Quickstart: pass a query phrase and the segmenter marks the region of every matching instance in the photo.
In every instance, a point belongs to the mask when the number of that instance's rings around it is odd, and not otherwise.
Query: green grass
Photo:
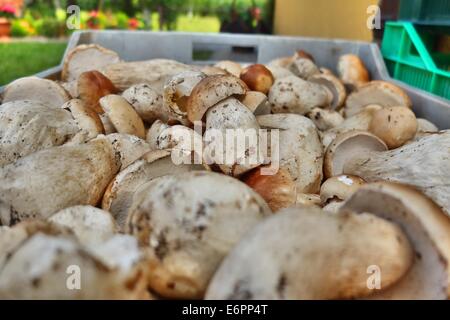
[[[12,42],[10,43],[0,43],[0,86],[4,85],[17,78],[34,74],[59,64],[63,55],[66,45],[65,43],[17,42]]]

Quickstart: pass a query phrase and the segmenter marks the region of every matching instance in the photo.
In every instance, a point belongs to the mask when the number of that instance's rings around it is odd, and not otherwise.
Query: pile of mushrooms
[[[362,59],[350,53],[340,57],[335,71],[319,67],[312,55],[302,50],[265,64],[242,65],[232,61],[220,61],[211,66],[196,66],[165,59],[125,62],[113,51],[98,45],[79,45],[66,55],[60,81],[31,77],[20,78],[7,85],[0,98],[0,299],[448,299],[450,295],[450,132],[414,115],[409,97],[401,88],[387,82],[371,79]],[[231,132],[238,132],[231,147],[219,138]],[[240,145],[239,138],[244,131],[256,133]],[[233,153],[240,146],[243,153]]]

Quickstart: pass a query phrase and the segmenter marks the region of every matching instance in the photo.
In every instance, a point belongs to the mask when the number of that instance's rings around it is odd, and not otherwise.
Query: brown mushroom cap
[[[286,208],[296,203],[296,186],[292,178],[286,169],[281,168],[273,175],[263,175],[261,172],[262,167],[259,167],[247,173],[243,176],[242,181],[245,183],[262,196],[266,201],[273,212],[275,212],[283,208]]]
[[[335,176],[328,179],[323,183],[321,187],[320,194],[321,201],[324,205],[330,200],[345,200],[355,192],[361,186],[365,184],[365,181],[359,177],[351,175],[338,175],[340,176]]]
[[[77,85],[79,98],[89,107],[99,114],[104,112],[100,106],[99,102],[100,98],[110,94],[114,94],[118,92],[118,90],[109,79],[99,72],[94,70],[95,71],[88,71],[84,72],[79,75]]]
[[[108,65],[120,62],[120,59],[117,53],[113,51],[92,43],[88,45],[83,44],[76,47],[69,52],[65,58],[61,75],[62,80],[67,81],[76,80],[80,74],[86,71],[98,69],[99,70]]]
[[[335,176],[343,173],[344,166],[347,160],[361,154],[366,154],[371,151],[384,151],[388,149],[385,143],[380,139],[374,135],[368,132],[355,130],[338,135],[336,138],[329,146],[325,154],[324,163],[324,174],[327,178]]]
[[[361,111],[361,109],[370,104],[377,104],[386,107],[403,106],[411,108],[412,102],[406,93],[400,88],[388,82],[377,80],[363,85],[356,91],[350,94],[347,99],[346,104],[345,113],[347,117],[351,116]]]
[[[221,69],[236,77],[239,77],[241,73],[242,69],[242,66],[238,63],[233,61],[227,60],[223,60],[225,61],[220,61],[215,64],[214,67],[217,68]]]
[[[347,87],[352,91],[357,88],[366,83],[369,82],[369,74],[361,59],[357,55],[351,54],[347,54],[341,56],[338,61],[337,69],[338,69],[339,76]]]
[[[102,108],[108,115],[117,132],[122,133],[131,134],[143,139],[145,139],[145,128],[142,120],[132,106],[128,103],[126,99],[118,95],[109,95],[100,99],[100,104]]]
[[[270,105],[268,105],[267,100],[267,96],[262,93],[258,91],[248,91],[243,97],[240,102],[245,105],[247,107],[256,115],[269,114],[270,112]]]
[[[223,100],[233,95],[243,95],[249,90],[243,81],[236,77],[231,75],[214,75],[205,78],[196,85],[189,96],[186,107],[187,111],[188,119],[192,122],[201,120],[208,109]]]
[[[274,78],[270,70],[261,64],[253,64],[243,69],[240,75],[241,80],[243,80],[251,90],[261,92],[267,95],[269,91],[274,82]]]
[[[449,299],[450,292],[450,218],[432,201],[421,193],[409,186],[387,182],[367,184],[363,186],[348,199],[342,208],[351,210],[357,213],[369,213],[388,220],[402,228],[412,245],[415,255],[414,261],[412,266],[402,279],[391,287],[377,293],[373,298],[384,299]]]
[[[371,121],[369,131],[377,136],[385,142],[389,149],[393,149],[401,146],[411,139],[413,139],[417,132],[418,124],[414,113],[407,107],[403,107],[394,107],[384,108],[375,112]]]
[[[36,77],[24,77],[16,80],[7,85],[4,90],[2,102],[3,104],[14,101],[23,100],[34,101],[50,107],[58,108],[71,98],[70,97],[63,87],[56,82],[49,80]]]

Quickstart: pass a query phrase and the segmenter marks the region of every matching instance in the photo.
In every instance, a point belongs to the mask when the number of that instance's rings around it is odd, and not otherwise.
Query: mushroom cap
[[[388,287],[401,279],[411,266],[413,253],[407,239],[399,227],[373,215],[342,212],[334,216],[315,207],[302,207],[298,207],[285,209],[265,219],[249,231],[239,242],[223,261],[210,283],[206,295],[207,299],[342,299],[362,297],[369,295],[374,292],[367,285],[367,270],[370,265],[378,265],[383,272],[381,282],[382,287]]]
[[[80,74],[86,71],[98,69],[99,70],[106,66],[120,62],[120,58],[117,53],[113,51],[100,46],[96,44],[83,44],[74,48],[67,54],[63,64],[63,67],[61,75],[62,80],[67,81],[76,80]]]
[[[106,135],[113,133],[116,133],[117,131],[110,119],[106,112],[101,114],[99,114],[100,119],[102,123]]]
[[[385,143],[376,136],[368,132],[357,130],[346,132],[338,135],[335,140],[331,143],[326,151],[324,161],[324,174],[327,178],[342,174],[344,170],[344,166],[347,161],[359,155],[366,155],[372,151],[385,151],[388,149]]]
[[[139,84],[130,87],[123,92],[122,95],[132,106],[138,114],[142,119],[144,121],[150,124],[157,120],[160,120],[165,122],[168,121],[171,115],[171,111],[163,103],[163,97],[156,91],[147,84]]]
[[[134,135],[118,133],[112,133],[105,137],[111,144],[114,150],[116,155],[119,159],[121,164],[121,171],[127,167],[132,163],[151,150],[151,146],[146,141],[135,136]]]
[[[143,139],[145,139],[145,130],[144,123],[132,106],[128,103],[126,99],[118,95],[108,95],[100,99],[100,104],[102,108],[108,116],[118,133],[122,133],[131,134]]]
[[[370,183],[363,186],[346,201],[343,208],[359,213],[366,212],[388,220],[402,228],[409,240],[415,253],[414,262],[407,274],[397,283],[375,295],[374,298],[387,299],[448,299],[450,295],[450,218],[432,201],[423,194],[408,186],[389,182]]]
[[[119,91],[108,78],[107,78],[101,73],[95,70],[91,71],[87,71],[80,74],[77,81],[77,89],[79,98],[84,101],[86,105],[96,112],[100,114],[104,112],[100,106],[99,102],[100,98],[110,94],[115,94]]]
[[[54,214],[48,218],[48,221],[67,228],[73,231],[73,232],[81,243],[85,245],[97,245],[105,241],[114,235],[118,230],[117,226],[112,216],[109,212],[90,206],[84,206],[80,205],[66,208]]]
[[[215,75],[204,78],[196,85],[189,96],[186,107],[188,119],[192,122],[201,120],[209,108],[233,95],[244,95],[248,89],[245,83],[238,78],[231,75]]]
[[[312,109],[308,114],[307,112],[307,117],[312,120],[319,130],[323,131],[338,127],[345,121],[341,114],[334,110],[318,108],[319,107]]]
[[[229,72],[221,68],[220,68],[213,66],[204,66],[199,70],[208,76],[217,75],[225,75],[229,74]]]
[[[240,76],[241,80],[245,82],[249,89],[254,91],[258,91],[264,94],[268,94],[269,91],[274,82],[274,78],[270,70],[261,64],[254,64],[247,67],[242,70]]]
[[[33,101],[23,101],[22,100],[5,103],[0,106],[0,167],[13,162],[20,158],[40,150],[64,144],[78,133],[79,129],[69,111],[59,108],[55,108]]]
[[[268,204],[271,210],[275,212],[283,208],[289,207],[296,203],[296,186],[292,178],[286,169],[280,168],[274,175],[263,175],[261,171],[261,166],[243,175],[242,181],[262,196],[262,197]]]
[[[148,251],[150,256],[149,271],[149,286],[162,297],[183,298],[202,298],[209,281],[223,258],[247,231],[251,227],[272,213],[265,202],[254,190],[238,180],[224,175],[210,172],[190,172],[182,174],[163,176],[141,186],[135,194],[126,225],[128,232],[138,238],[140,245]]]
[[[390,149],[398,148],[410,140],[413,139],[417,132],[418,124],[414,112],[407,107],[392,107],[384,108],[375,112],[371,121],[369,131],[374,134],[384,141],[389,148]]]
[[[294,55],[295,58],[305,58],[310,60],[315,63],[315,60],[313,56],[308,52],[304,50],[300,49],[301,50],[297,50]]]
[[[305,80],[307,80],[311,77],[316,74],[320,74],[320,70],[319,69],[311,59],[307,58],[298,57],[290,64],[289,69],[293,74]]]
[[[82,100],[78,99],[72,99],[65,103],[62,107],[64,109],[68,109],[71,113],[73,117],[79,128],[88,133],[87,138],[90,139],[94,138],[100,134],[104,134],[105,132],[102,122],[98,114],[90,108],[86,106]]]
[[[248,91],[242,99],[241,102],[243,104],[250,109],[250,111],[254,113],[256,115],[269,114],[270,112],[270,106],[267,102],[268,100],[266,95],[258,91]]]
[[[346,86],[352,91],[370,81],[369,74],[364,64],[360,58],[356,55],[352,54],[345,54],[340,57],[338,61],[337,68],[340,77]]]
[[[290,76],[294,76],[294,74],[288,69],[283,67],[268,65],[265,66],[271,71],[271,72],[275,80]]]
[[[42,79],[34,76],[32,77],[26,77],[17,79],[6,86],[3,93],[2,103],[4,104],[8,102],[22,100],[34,101],[53,108],[60,108],[64,103],[70,99],[69,95],[63,87],[56,82],[46,79]]]
[[[347,117],[351,116],[361,111],[361,109],[370,104],[377,104],[386,107],[403,106],[411,108],[412,102],[406,93],[400,88],[392,83],[376,80],[368,83],[361,86],[347,97],[345,111]]]
[[[229,175],[238,176],[262,164],[265,160],[262,148],[259,147],[259,125],[254,114],[245,106],[235,98],[228,98],[209,109],[206,114],[206,130],[203,138],[205,147],[203,154],[203,159],[206,164],[217,164],[222,172]],[[231,133],[234,137],[229,137]]]
[[[240,75],[242,70],[242,66],[238,63],[233,61],[228,60],[224,60],[216,63],[214,66],[215,67],[223,70],[234,76],[239,78]]]
[[[290,64],[295,60],[295,56],[291,56],[287,57],[281,57],[270,61],[267,65],[269,68],[274,67],[289,68]]]
[[[164,88],[163,101],[166,108],[171,109],[174,113],[182,118],[187,118],[187,103],[188,99],[191,94],[194,87],[202,80],[206,78],[206,76],[204,73],[197,71],[186,71],[175,75],[165,84]]]
[[[311,120],[305,117],[295,114],[273,114],[258,116],[257,120],[262,129],[273,130],[278,128],[278,142],[276,136],[270,141],[271,149],[271,161],[273,166],[278,162],[280,167],[287,169],[290,175],[294,179],[298,193],[318,193],[322,179],[323,155],[323,148],[318,135],[317,128]]]
[[[439,130],[437,126],[428,120],[426,119],[421,118],[417,118],[417,126],[418,126],[417,130],[418,134],[420,132],[438,132]]]
[[[338,175],[340,176],[335,176],[328,179],[322,184],[320,192],[320,198],[322,203],[325,204],[331,200],[346,200],[350,196],[363,185],[366,184],[364,180],[357,176],[349,175]]]
[[[149,144],[151,148],[151,150],[160,150],[159,145],[158,138],[163,131],[171,126],[165,123],[160,120],[156,120],[151,126],[148,130],[146,136],[146,140]]]
[[[289,76],[279,79],[277,79],[271,88],[268,96],[271,107],[272,113],[295,113],[303,115],[307,113],[316,107],[327,107],[332,99],[330,91],[325,87],[321,85],[307,81],[295,76]]]
[[[308,78],[308,81],[314,82],[323,85],[329,89],[333,96],[332,102],[331,103],[331,107],[333,110],[340,109],[343,105],[347,96],[345,87],[341,81],[335,76],[331,74],[317,73]]]
[[[175,174],[187,172],[193,170],[202,170],[203,167],[195,165],[175,165],[170,156],[172,151],[167,150],[156,150],[147,153],[128,167],[118,173],[108,186],[103,196],[102,204],[102,208],[110,212],[115,218],[121,229],[125,228],[125,223],[134,193],[141,185],[158,177],[171,174]]]

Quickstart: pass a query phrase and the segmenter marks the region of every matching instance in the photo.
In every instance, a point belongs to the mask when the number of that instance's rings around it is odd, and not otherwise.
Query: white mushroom
[[[157,92],[148,85],[146,84],[139,84],[130,87],[121,94],[135,110],[142,119],[144,121],[150,124],[157,120],[160,120],[165,122],[168,121],[171,113],[169,109],[163,104],[163,97]]]
[[[34,101],[49,107],[57,108],[61,107],[64,103],[70,99],[69,95],[61,85],[53,81],[36,77],[25,77],[16,80],[7,85],[4,89],[2,103],[4,104],[12,101],[25,100]]]
[[[353,133],[349,135],[345,134],[337,138],[327,151],[325,158],[324,172],[327,177],[342,174],[350,174],[358,176],[369,182],[386,180],[410,185],[415,187],[431,198],[446,212],[450,215],[450,151],[449,147],[450,141],[450,131],[446,130],[425,137],[396,149],[388,151],[382,151],[386,148],[381,140],[367,133]]]
[[[405,275],[395,284],[378,292],[371,298],[380,299],[400,299],[404,300],[415,299],[449,299],[450,292],[450,219],[429,199],[419,192],[410,187],[398,184],[382,182],[378,183],[368,184],[362,187],[344,204],[343,208],[362,214],[367,212],[398,225],[406,235],[415,252],[413,265]],[[384,277],[386,272],[381,268],[381,277]]]
[[[69,207],[57,212],[48,218],[48,221],[67,228],[71,230],[75,234],[79,241],[81,243],[85,245],[98,245],[112,237],[118,230],[117,226],[112,216],[109,212],[90,206],[72,206],[74,207]]]
[[[32,101],[14,101],[0,105],[0,167],[16,160],[31,153],[54,146],[62,145],[71,139],[79,130],[77,125],[68,111],[58,108],[51,107]]]
[[[332,99],[332,93],[325,87],[321,85],[303,80],[295,76],[290,76],[279,79],[277,79],[271,88],[268,96],[271,107],[273,113],[295,113],[303,115],[310,111],[316,107],[325,107],[329,106]]]
[[[76,145],[65,145],[38,151],[20,159],[13,163],[0,168],[0,220],[0,225],[11,225],[28,218],[46,218],[52,214],[66,207],[77,205],[96,205],[101,198],[105,189],[120,167],[120,162],[115,157],[115,153],[110,143],[104,138],[99,137],[84,144]]]
[[[340,126],[344,121],[344,119],[341,114],[333,110],[319,108],[315,108],[306,114],[308,118],[312,120],[319,130],[324,131]]]
[[[90,108],[86,106],[82,100],[76,99],[72,99],[65,103],[62,108],[70,111],[75,121],[79,128],[87,134],[86,138],[89,140],[95,138],[100,134],[104,134],[104,128],[101,120],[98,114]]]
[[[120,59],[116,52],[110,50],[95,44],[90,44],[88,45],[80,45],[71,50],[66,56],[63,65],[61,76],[62,80],[67,81],[77,80],[79,75],[86,71],[95,70],[99,70],[106,66],[118,63]]]
[[[270,210],[262,198],[243,183],[227,176],[209,172],[191,172],[174,176],[166,176],[158,178],[141,186],[134,196],[127,223],[128,232],[138,238],[140,245],[148,251],[150,256],[149,271],[149,282],[151,289],[163,297],[182,298],[202,298],[210,279],[222,260],[248,229],[270,214]]]
[[[266,66],[271,72],[275,80],[290,76],[294,76],[294,75],[289,69],[282,67],[270,65],[266,65]]]
[[[307,80],[311,77],[317,74],[321,74],[319,69],[311,59],[299,57],[299,58],[295,59],[289,66],[289,70],[297,76],[305,80]]]
[[[407,272],[412,263],[413,253],[407,239],[399,227],[373,215],[344,212],[337,215],[330,215],[314,207],[298,207],[284,210],[262,221],[248,232],[224,260],[211,281],[206,294],[206,299],[343,299],[364,297],[375,292],[367,286],[367,270],[372,265],[377,265],[383,272],[381,279],[381,287],[387,287],[399,281]]]
[[[279,130],[279,136],[278,141],[271,141],[271,145],[273,144],[279,150],[271,150],[271,154],[272,162],[279,161],[280,168],[285,168],[295,182],[298,193],[316,193],[319,191],[322,178],[323,148],[320,142],[316,127],[312,121],[305,117],[295,114],[278,114],[274,115],[266,115],[258,116],[257,120],[262,128],[272,130]]]
[[[118,173],[116,177],[111,181],[104,194],[102,202],[102,208],[110,212],[114,217],[122,229],[124,228],[127,215],[132,202],[132,197],[139,186],[154,179],[165,175],[182,173],[194,170],[202,170],[204,167],[197,165],[175,165],[172,160],[170,150],[159,150],[149,152],[122,171]]]
[[[222,60],[224,61],[220,61],[215,64],[214,67],[221,69],[229,73],[234,76],[239,78],[240,75],[242,70],[242,66],[238,63],[233,61],[227,60]]]
[[[369,74],[364,64],[360,58],[356,55],[352,54],[347,54],[341,56],[338,61],[337,68],[340,77],[349,90],[352,91],[370,81]]]
[[[116,133],[106,135],[106,139],[110,142],[113,147],[117,157],[120,159],[121,166],[120,169],[122,170],[145,154],[151,150],[151,146],[145,141],[133,135]]]

